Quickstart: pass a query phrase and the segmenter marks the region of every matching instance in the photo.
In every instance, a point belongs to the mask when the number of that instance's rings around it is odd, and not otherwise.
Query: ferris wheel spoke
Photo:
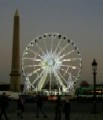
[[[33,67],[35,66],[33,65],[26,65],[25,67],[24,65],[24,71],[26,68]]]
[[[55,50],[54,49],[54,53],[56,53],[61,43],[62,39],[60,39]]]
[[[26,57],[27,58],[24,57],[25,60],[29,60],[36,61],[42,61],[41,59],[33,58],[32,58],[28,57],[30,58]]]
[[[51,72],[50,73],[50,80],[49,91],[51,91],[51,83],[52,79]]]
[[[67,45],[60,50],[57,54],[59,55],[71,44],[68,43]]]
[[[36,64],[38,65],[24,65],[26,66],[22,65],[24,66],[23,69],[24,70],[28,68],[33,68],[38,67],[42,67],[42,65],[40,64]],[[35,73],[37,71],[41,70],[39,69],[37,69],[36,71],[35,69],[35,72],[33,70],[33,73]]]
[[[38,69],[34,71],[27,74],[29,75],[26,76],[31,76],[36,73],[37,75],[37,72],[41,70],[42,69]]]
[[[53,50],[52,49],[54,38],[53,40],[54,36],[52,34],[51,46],[51,54]]]
[[[66,72],[67,71],[62,68],[61,70],[66,73]],[[63,74],[63,76],[64,76],[64,75]]]
[[[34,65],[27,65],[23,67],[25,68],[24,69],[32,67],[34,67]]]
[[[40,51],[44,54],[44,53],[40,46],[36,43],[36,45]]]
[[[67,70],[61,69],[64,73],[65,72],[63,75],[64,77],[67,73],[68,75],[70,74],[67,72],[65,71]]]
[[[34,51],[29,48],[30,49],[26,49],[29,51],[33,53],[37,56],[37,55],[40,56],[40,54]]]
[[[56,71],[54,71],[54,72],[55,79],[56,77],[60,85],[62,85],[65,89],[65,87],[60,77]]]
[[[24,66],[24,68],[30,67],[34,67],[34,65],[28,65]]]
[[[41,63],[42,59],[36,59],[34,60],[39,62],[40,61]]]
[[[42,69],[40,68],[35,70],[34,69],[33,73],[36,73]]]
[[[34,65],[34,67],[39,66],[41,67],[43,65],[39,64],[36,64],[38,65]]]
[[[58,70],[58,73],[62,79],[66,84],[67,86],[67,83],[65,79]]]
[[[41,75],[41,78],[38,83],[38,90],[41,90],[46,80],[47,76],[47,72],[45,71],[43,75],[42,77]]]
[[[73,69],[78,69],[78,67],[73,65],[62,65],[60,66],[69,67]]]
[[[36,78],[32,83],[32,84],[36,84],[34,83],[40,79],[38,78],[41,78],[44,73],[44,69],[40,74],[40,75],[36,77]]]
[[[68,55],[72,54],[75,50],[73,50],[69,51],[67,54],[63,54],[62,57],[61,55],[59,59],[61,59]]]
[[[63,59],[63,63],[65,61],[73,61],[80,60],[81,62],[81,58],[72,58],[68,59]]]
[[[48,52],[47,47],[45,39],[43,39],[44,44],[46,49],[47,54]]]
[[[65,76],[66,75],[69,69],[69,65],[67,68],[68,69],[66,69],[64,74],[62,75]]]

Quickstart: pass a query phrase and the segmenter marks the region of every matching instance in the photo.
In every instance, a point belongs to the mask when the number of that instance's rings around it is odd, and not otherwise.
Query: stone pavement
[[[103,120],[103,116],[99,114],[71,114],[70,118],[72,119],[70,120]],[[29,113],[27,114],[23,114],[23,120],[54,120],[54,114],[48,114],[48,118],[43,118],[43,117],[41,114],[39,118],[36,118],[35,114],[31,114]],[[16,114],[8,114],[9,119],[12,120],[20,120],[18,119]],[[64,120],[64,116],[63,114],[61,120]]]

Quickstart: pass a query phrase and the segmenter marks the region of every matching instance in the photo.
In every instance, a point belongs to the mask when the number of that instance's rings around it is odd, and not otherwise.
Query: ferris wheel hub
[[[43,69],[49,73],[53,73],[55,71],[59,70],[61,66],[62,62],[63,61],[58,60],[60,59],[59,56],[58,57],[55,53],[49,52],[48,53],[42,56],[42,60],[41,63],[42,69]]]

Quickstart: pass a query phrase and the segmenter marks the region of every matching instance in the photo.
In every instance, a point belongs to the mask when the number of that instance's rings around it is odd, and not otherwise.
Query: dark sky
[[[98,63],[97,73],[97,83],[103,83],[103,0],[0,0],[0,82],[3,83],[8,82],[9,84],[10,78],[9,76],[11,64],[12,37],[13,35],[13,17],[15,13],[15,10],[18,9],[20,17],[20,26],[21,54],[21,59],[22,57],[23,51],[24,51],[27,45],[31,40],[37,36],[47,32],[57,32],[65,35],[71,38],[75,43],[77,45],[82,56],[83,63],[82,66],[83,67],[82,72],[80,77],[80,81],[82,80],[86,80],[90,83],[94,82],[93,81],[93,78],[91,64],[93,58],[97,58],[96,59]]]

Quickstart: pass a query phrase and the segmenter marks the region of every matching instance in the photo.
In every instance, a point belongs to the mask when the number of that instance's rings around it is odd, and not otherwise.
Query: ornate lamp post
[[[97,71],[96,73],[97,69],[97,64],[96,59],[93,59],[92,65],[93,75],[93,87],[94,85],[93,90],[93,101],[94,99],[93,106],[93,114],[97,113],[96,110],[96,77]]]

